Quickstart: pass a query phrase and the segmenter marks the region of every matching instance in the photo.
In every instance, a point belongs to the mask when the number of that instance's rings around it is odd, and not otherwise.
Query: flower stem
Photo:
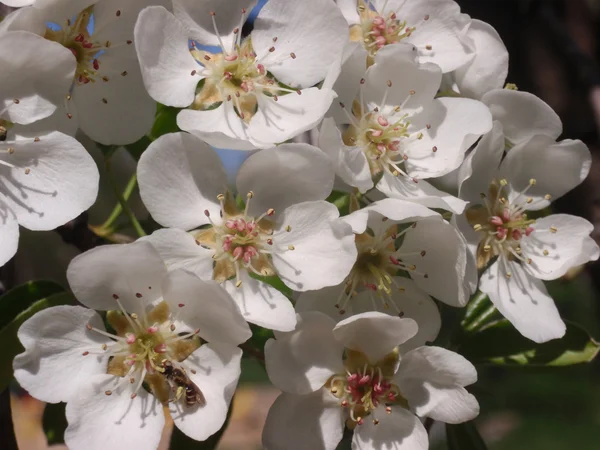
[[[99,228],[104,230],[111,231],[114,223],[124,210],[120,202],[114,208],[111,214],[103,224]],[[135,172],[131,177],[122,194],[124,200],[127,201],[132,193],[134,189],[137,185],[137,175]]]

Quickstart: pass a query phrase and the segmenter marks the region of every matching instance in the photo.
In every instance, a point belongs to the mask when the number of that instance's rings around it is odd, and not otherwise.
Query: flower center
[[[242,41],[240,30],[245,20],[246,14],[246,9],[242,9],[242,17],[239,27],[234,30],[235,37],[232,48],[226,49],[217,29],[214,12],[210,12],[213,22],[213,26],[220,43],[221,53],[214,53],[197,49],[195,42],[191,43],[191,54],[202,68],[198,71],[194,70],[190,75],[194,76],[198,73],[204,77],[198,86],[195,100],[192,105],[192,109],[204,110],[214,108],[214,105],[224,101],[233,102],[237,114],[243,122],[248,123],[256,112],[258,107],[258,95],[265,95],[277,101],[279,96],[291,93],[301,94],[300,90],[291,89],[281,84],[265,67],[258,59],[252,45],[251,39],[247,38]],[[273,40],[273,45],[269,50],[269,54],[275,52],[276,36]],[[295,54],[291,52],[290,57],[295,58]]]
[[[527,187],[519,193],[510,202],[506,191],[508,182],[505,178],[498,180],[493,180],[489,187],[488,194],[480,193],[481,197],[485,204],[472,206],[466,210],[466,218],[476,231],[481,233],[481,238],[477,251],[477,264],[480,269],[484,268],[494,256],[500,256],[509,260],[518,260],[531,265],[532,260],[524,255],[520,243],[523,236],[529,237],[535,230],[534,226],[536,221],[527,217],[526,210],[535,204],[534,199],[526,195],[527,191],[536,184],[536,179],[531,179]],[[506,278],[512,277],[510,271],[506,271]],[[550,200],[551,196],[547,194],[543,199]],[[550,232],[557,232],[556,228],[551,228]]]
[[[275,251],[281,251],[294,250],[294,246],[290,245],[283,249],[279,249],[275,244],[276,236],[274,229],[274,224],[269,218],[274,215],[275,210],[270,208],[258,217],[249,215],[249,206],[254,194],[250,191],[246,197],[246,203],[244,209],[240,209],[230,193],[221,194],[217,197],[221,204],[221,223],[216,223],[211,219],[209,211],[204,211],[211,223],[211,227],[195,233],[196,242],[214,251],[214,260],[213,279],[221,283],[236,276],[236,287],[240,287],[242,283],[240,279],[240,270],[244,269],[259,276],[271,276],[275,274],[270,255]],[[287,226],[284,232],[291,232],[291,227]]]
[[[399,387],[393,383],[393,376],[400,356],[397,348],[376,364],[370,364],[365,355],[357,351],[346,349],[345,356],[345,373],[336,375],[328,380],[327,387],[334,396],[340,400],[340,406],[348,410],[349,416],[346,425],[351,429],[364,423],[364,418],[371,415],[373,422],[376,426],[379,422],[375,415],[375,410],[381,405],[386,405],[386,413],[391,413],[393,404],[408,408],[408,401],[401,395]]]
[[[416,265],[404,263],[402,257],[419,255],[424,258],[426,251],[416,252],[401,252],[398,245],[404,234],[418,225],[415,223],[406,225],[402,230],[398,225],[391,226],[379,235],[372,234],[371,230],[355,236],[355,240],[358,253],[357,259],[350,273],[345,282],[345,288],[340,294],[335,305],[341,315],[345,314],[347,306],[351,299],[358,294],[359,289],[368,289],[374,309],[378,309],[376,304],[381,303],[384,309],[390,309],[390,304],[401,318],[404,314],[392,295],[394,287],[403,293],[404,289],[393,278],[402,272],[428,277],[426,273],[418,271]],[[383,221],[388,221],[384,216]]]

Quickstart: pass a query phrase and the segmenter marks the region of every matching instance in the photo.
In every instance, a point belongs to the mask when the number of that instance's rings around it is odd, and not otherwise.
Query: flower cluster
[[[78,305],[51,306],[28,319],[17,333],[25,351],[14,359],[14,376],[24,389],[45,402],[67,402],[66,443],[71,450],[157,448],[168,417],[190,438],[203,441],[222,428],[241,372],[242,347],[256,349],[249,324],[274,331],[264,346],[264,362],[269,378],[282,393],[269,411],[262,437],[266,450],[335,450],[346,429],[353,432],[352,448],[363,450],[426,450],[430,444],[421,417],[453,424],[471,420],[479,414],[478,401],[464,388],[478,381],[475,367],[458,353],[433,344],[443,326],[438,302],[461,309],[479,289],[522,335],[538,343],[563,337],[566,328],[543,282],[561,277],[570,269],[599,258],[600,250],[590,236],[592,225],[580,217],[549,213],[549,203],[577,186],[587,176],[592,158],[582,141],[557,140],[563,130],[560,120],[545,102],[506,83],[509,56],[495,29],[462,13],[454,0],[269,0],[259,9],[253,0],[6,0],[5,4],[20,7],[0,21],[0,217],[0,264],[4,264],[17,252],[18,224],[33,230],[51,230],[77,217],[94,203],[98,193],[99,169],[80,142],[85,136],[99,144],[108,160],[117,147],[144,144],[136,172],[141,198],[156,226],[147,236],[129,209],[140,236],[134,243],[99,246],[74,258],[66,274]],[[232,181],[214,147],[250,152]],[[154,123],[163,111],[173,112],[173,129],[164,132]],[[443,189],[437,179],[443,176],[453,186]]]

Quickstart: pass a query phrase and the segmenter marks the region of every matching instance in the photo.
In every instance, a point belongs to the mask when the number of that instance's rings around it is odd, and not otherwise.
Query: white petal
[[[343,181],[351,186],[356,187],[363,193],[369,190],[373,187],[373,183],[368,161],[360,147],[348,147],[343,143],[341,133],[335,123],[334,118],[326,118],[321,125],[319,136],[319,146],[324,153],[329,157],[333,164],[336,173]]]
[[[580,217],[563,214],[555,214],[537,220],[532,226],[535,230],[530,236],[524,236],[521,241],[522,254],[526,258],[531,258],[532,263],[524,266],[525,270],[538,279],[547,280],[554,280],[564,275],[570,268],[587,263],[589,261],[598,259],[600,251],[597,244],[590,236],[595,228],[591,223]],[[554,233],[549,231],[552,226],[558,230]],[[544,250],[548,251],[548,256],[544,255]]]
[[[291,2],[287,0],[270,0],[260,11],[254,23],[254,29],[251,34],[252,43],[258,58],[273,75],[280,81],[291,86],[304,88],[312,86],[324,79],[330,67],[330,62],[341,54],[348,40],[348,25],[341,12],[334,2],[327,0],[304,0],[300,2]],[[274,52],[269,52],[270,47],[275,47]],[[273,38],[277,36],[277,42],[273,43]],[[296,57],[289,57],[292,52]]]
[[[109,354],[102,354],[101,345],[114,342],[108,338],[86,328],[87,323],[103,331],[104,326],[100,317],[95,311],[77,306],[56,306],[39,312],[29,319],[19,328],[18,337],[26,351],[14,358],[13,368],[15,377],[21,386],[36,398],[51,403],[66,402],[76,396],[78,391],[89,383],[89,377],[106,372]],[[91,352],[84,357],[84,352]]]
[[[78,115],[76,106],[72,100],[70,101],[65,101],[57,107],[53,114],[43,119],[37,121],[31,124],[24,125],[16,124],[8,130],[8,139],[12,139],[12,135],[16,138],[33,138],[49,134],[56,131],[63,133],[74,138],[79,128],[78,121]]]
[[[113,310],[118,309],[118,305],[113,295],[116,295],[127,312],[143,315],[146,307],[162,296],[160,287],[164,276],[166,272],[166,268],[159,255],[149,242],[136,242],[131,244],[114,245],[97,247],[74,258],[69,265],[67,272],[67,279],[74,294],[80,302],[92,309],[101,310]]]
[[[162,406],[155,397],[142,388],[138,389],[136,398],[130,399],[138,383],[131,384],[128,379],[104,374],[87,379],[87,385],[83,388],[67,403],[66,414],[69,425],[65,432],[65,444],[72,449],[83,448],[91,450],[100,450],[108,448],[115,450],[129,450],[135,448],[155,449],[159,444],[165,420]],[[111,396],[104,393],[108,390],[112,391]],[[119,385],[114,387],[116,381]]]
[[[501,122],[507,139],[514,145],[519,144],[538,134],[547,136],[556,139],[562,132],[562,124],[560,119],[550,106],[536,96],[528,92],[505,89],[498,89],[489,92],[483,96],[482,101],[489,106],[493,119]]]
[[[279,234],[273,236],[274,247],[279,249],[273,256],[273,263],[278,274],[287,285],[298,291],[312,290],[341,283],[350,271],[356,259],[357,252],[351,227],[340,219],[338,210],[334,205],[323,201],[316,202],[306,202],[294,205],[286,209],[278,220],[279,228]],[[283,231],[288,225],[292,228],[290,232]],[[293,246],[293,250],[289,250],[289,245]]]
[[[335,450],[343,435],[344,427],[344,409],[340,407],[328,390],[322,389],[314,393],[306,395],[297,395],[282,393],[270,408],[264,427],[262,435],[262,442],[265,450]]]
[[[8,6],[13,7],[17,7],[15,8],[26,6],[33,4],[36,0],[3,0],[3,3]]]
[[[492,130],[483,136],[475,148],[465,159],[459,170],[459,194],[460,198],[478,205],[481,201],[480,193],[488,193],[490,184],[496,175],[502,158],[504,154],[505,144],[505,139],[500,122],[494,120]]]
[[[231,50],[235,37],[233,32],[236,27],[241,27],[242,9],[248,10],[243,17],[248,17],[249,13],[256,4],[258,0],[228,0],[226,3],[221,0],[207,0],[200,2],[193,0],[174,0],[173,4],[176,17],[190,30],[190,37],[202,45],[219,46],[220,42],[218,36],[219,35],[226,50]],[[213,25],[211,12],[214,12],[214,19],[216,23],[216,31]]]
[[[347,302],[344,302],[344,313],[341,313],[340,305],[336,306],[339,302],[343,302],[346,297],[344,293],[346,287],[345,282],[339,285],[326,287],[318,290],[307,291],[300,293],[296,300],[295,307],[296,312],[300,313],[308,311],[318,311],[324,313],[337,322],[354,314],[354,297]]]
[[[68,93],[74,76],[76,62],[71,52],[66,49],[61,45],[25,31],[12,31],[0,35],[0,65],[3,69],[0,73],[0,117],[21,124],[28,124],[47,117],[56,110],[57,105],[61,104]]]
[[[294,329],[296,325],[296,314],[293,306],[288,298],[279,291],[265,282],[260,281],[250,277],[247,271],[240,271],[239,280],[243,282],[239,288],[235,286],[236,281],[232,280],[225,282],[225,287],[236,303],[244,319],[247,321],[266,328],[282,331],[289,331]]]
[[[38,8],[21,8],[13,11],[6,15],[0,23],[0,33],[3,34],[9,31],[28,31],[37,35],[41,36],[45,33],[46,27],[43,16]],[[19,0],[11,0],[15,2]]]
[[[212,218],[218,218],[220,211],[217,195],[225,192],[227,185],[227,178],[220,159],[214,150],[195,136],[184,133],[171,133],[160,137],[149,146],[140,159],[138,167],[138,175],[142,200],[155,220],[162,225],[188,230],[210,222],[204,212],[208,210]]]
[[[355,431],[353,438],[352,445],[352,450],[426,450],[429,448],[427,432],[419,419],[412,413],[400,407],[392,408],[392,412],[388,414],[382,406],[376,410],[376,415],[378,422],[377,426],[368,416],[363,425],[359,426]]]
[[[188,376],[204,395],[206,402],[206,406],[188,407],[175,404],[171,406],[170,412],[176,426],[185,434],[193,439],[202,441],[218,431],[224,424],[229,406],[237,385],[241,370],[240,364],[242,352],[239,348],[225,344],[208,343],[203,345],[183,362]]]
[[[214,281],[205,281],[186,271],[180,269],[168,273],[164,279],[162,286],[163,295],[172,312],[181,311],[178,320],[191,329],[200,329],[199,335],[208,342],[215,343],[223,343],[235,346],[246,341],[252,334],[246,322],[242,316],[237,306],[227,291]]]
[[[459,68],[454,73],[461,95],[473,98],[479,99],[487,92],[494,89],[501,89],[505,82],[508,72],[509,56],[507,50],[498,33],[491,25],[479,20],[473,19],[466,35],[473,40],[475,48],[475,56],[470,62]]]
[[[328,157],[316,147],[302,143],[290,143],[263,150],[252,155],[243,163],[236,177],[237,191],[242,195],[252,191],[254,196],[250,201],[249,216],[257,216],[272,208],[277,212],[281,212],[286,208],[294,204],[308,201],[325,200],[333,189],[334,175],[332,165]]]
[[[15,167],[0,166],[0,183],[7,202],[11,209],[15,213],[20,224],[32,230],[47,230],[55,228],[76,217],[91,206],[96,199],[98,191],[99,173],[95,163],[84,147],[75,138],[56,132],[34,139],[22,139],[12,142],[6,142],[15,152],[3,154],[2,159]]]
[[[336,0],[336,3],[347,21],[349,25],[352,25],[360,23],[360,17],[358,13],[357,6],[357,0]]]
[[[416,286],[415,282],[405,277],[393,277],[395,283],[390,297],[374,300],[375,294],[368,290],[361,292],[350,300],[353,314],[370,311],[376,311],[395,316],[400,315],[404,318],[413,319],[418,326],[417,334],[401,345],[401,352],[403,353],[428,342],[433,342],[438,336],[441,326],[441,317],[437,306],[433,299]],[[387,309],[384,305],[384,301],[388,304]]]
[[[415,183],[413,179],[401,176],[395,176],[386,171],[376,187],[381,192],[387,196],[412,202],[431,208],[437,208],[447,210],[460,215],[464,210],[466,206],[466,202],[447,193],[439,190],[432,185],[426,180],[419,180]]]
[[[235,112],[233,102],[227,101],[214,109],[204,111],[187,109],[181,111],[177,116],[177,126],[183,130],[187,131],[196,135],[214,147],[241,150],[250,150],[258,148],[251,141],[245,125]],[[275,144],[264,146],[267,148]]]
[[[260,148],[268,148],[292,138],[317,126],[329,108],[335,96],[334,92],[328,89],[309,88],[301,90],[301,95],[294,93],[278,97],[278,101],[274,101],[272,97],[261,95],[257,97],[259,108],[250,122],[248,132],[254,145]]]
[[[463,284],[467,269],[467,248],[464,239],[454,226],[439,218],[432,217],[417,221],[415,227],[407,231],[397,255],[404,263],[416,265],[416,273],[409,273],[418,286],[426,292],[439,300],[452,306],[463,307],[469,301],[470,291]],[[422,251],[426,251],[425,255],[421,257]],[[427,274],[426,278],[420,273]]]
[[[383,112],[392,113],[393,109],[402,105],[402,114],[419,110],[430,105],[436,94],[441,82],[442,75],[439,67],[434,64],[419,64],[411,58],[412,50],[411,46],[397,45],[389,45],[376,53],[375,64],[368,69],[366,75],[366,82],[363,87],[364,101],[372,107],[378,106]],[[381,104],[385,96],[385,105]]]
[[[482,103],[475,100],[463,98],[439,98],[434,101],[431,106],[414,119],[415,130],[421,128],[424,137],[406,144],[408,159],[406,163],[407,171],[411,177],[428,178],[444,175],[459,167],[464,158],[465,151],[482,135],[491,130],[492,126],[492,119],[488,108]],[[430,124],[430,129],[426,128],[424,124]]]
[[[398,379],[403,380],[409,379],[424,380],[444,386],[467,386],[477,382],[477,373],[475,368],[469,361],[459,354],[440,347],[420,347],[403,355],[397,375]]]
[[[334,336],[344,347],[363,352],[371,363],[376,363],[384,356],[392,351],[395,347],[404,343],[416,335],[418,328],[417,323],[411,319],[405,319],[376,312],[366,312],[348,318],[338,323],[332,332]]]
[[[481,277],[479,290],[487,294],[496,307],[515,327],[522,335],[536,342],[541,343],[564,336],[566,327],[560,316],[552,298],[548,294],[543,282],[531,276],[518,264],[512,262],[508,263],[508,269],[500,269],[500,262],[496,261]],[[508,270],[511,274],[510,278],[505,277]]]
[[[201,67],[196,62],[189,51],[188,32],[180,21],[163,7],[151,6],[140,12],[134,31],[136,49],[141,68],[144,84],[151,97],[159,102],[170,106],[185,107],[191,104],[194,100],[196,87],[200,79],[200,75],[191,75],[193,71],[201,71]]]
[[[278,388],[289,393],[302,395],[311,393],[321,389],[330,377],[337,373],[343,373],[343,345],[335,339],[333,332],[335,322],[324,314],[317,312],[305,312],[298,315],[298,322],[295,330],[276,339],[270,339],[265,345],[265,360],[267,372],[272,383]]]
[[[191,234],[179,229],[171,228],[167,229],[159,229],[150,235],[140,239],[140,241],[147,241],[157,250],[169,270],[184,269],[196,275],[202,279],[207,280],[212,279],[214,260],[211,258],[214,252],[201,246]]]
[[[18,248],[19,236],[19,226],[14,213],[9,208],[6,201],[6,197],[2,194],[0,194],[0,266],[2,266],[14,256]]]
[[[543,197],[549,193],[553,200],[565,194],[580,184],[588,175],[591,165],[591,155],[586,145],[578,140],[565,140],[558,142],[547,136],[538,135],[510,150],[501,165],[500,176],[506,178],[510,185],[512,191],[509,195],[509,201],[513,202],[518,199],[521,204],[529,197],[533,197],[533,203],[527,206],[527,210],[538,210],[546,207],[551,203]],[[528,189],[526,195],[520,195],[519,192],[528,187],[531,179],[536,179],[536,184]]]

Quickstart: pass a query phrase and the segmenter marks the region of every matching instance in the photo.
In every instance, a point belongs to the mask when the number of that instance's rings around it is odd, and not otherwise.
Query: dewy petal
[[[523,203],[529,197],[533,198],[533,202],[527,205],[527,210],[539,210],[548,206],[551,201],[562,196],[580,184],[588,175],[591,165],[591,153],[585,144],[578,140],[565,140],[558,142],[547,136],[537,135],[509,151],[502,163],[500,169],[500,177],[505,177],[509,183],[511,190],[508,197],[511,203],[516,201]],[[535,179],[535,185],[530,187],[524,196],[519,192],[529,186],[531,179]],[[552,195],[550,201],[544,198],[546,194]]]
[[[407,231],[397,255],[404,263],[416,265],[416,273],[408,272],[417,285],[426,292],[439,300],[452,306],[463,307],[468,302],[471,292],[463,283],[467,269],[467,247],[464,239],[460,233],[454,226],[440,218],[433,217],[419,220],[414,228]]]
[[[532,263],[524,266],[525,270],[538,279],[547,280],[554,280],[564,275],[570,268],[587,263],[592,260],[597,260],[599,256],[599,247],[590,236],[594,229],[593,224],[580,217],[563,214],[556,214],[539,219],[532,225],[534,229],[541,232],[534,232],[529,236],[523,236],[520,243],[523,255],[527,258],[531,258]],[[548,232],[552,227],[556,228],[556,232]],[[546,256],[543,251],[549,252]]]
[[[16,123],[28,124],[49,116],[56,110],[58,104],[62,104],[69,91],[75,71],[76,62],[71,52],[59,44],[48,41],[41,37],[25,31],[10,31],[0,35],[0,65],[2,69],[0,73],[0,117]]]
[[[520,264],[512,262],[506,263],[511,274],[510,278],[506,277],[506,269],[500,267],[500,261],[497,261],[481,276],[479,289],[487,294],[496,307],[515,327],[522,335],[538,343],[542,343],[554,339],[560,338],[564,336],[566,329],[552,298],[548,294],[543,282],[529,275]]]
[[[312,311],[298,314],[298,321],[295,330],[277,338],[268,340],[265,346],[265,360],[267,372],[272,383],[278,388],[288,393],[300,395],[308,394],[321,389],[332,375],[343,372],[343,345],[336,340],[332,332],[335,326],[335,321],[320,312]]]
[[[389,45],[376,53],[375,64],[368,69],[366,75],[366,81],[363,88],[364,101],[372,107],[378,106],[383,112],[393,113],[393,109],[402,105],[401,114],[413,112],[429,106],[433,100],[441,83],[442,74],[439,67],[432,63],[420,64],[412,58],[412,47],[403,45]],[[381,104],[385,96],[385,105]]]
[[[411,412],[401,407],[393,407],[392,412],[388,414],[382,405],[375,412],[378,422],[376,426],[370,417],[365,418],[364,424],[356,428],[352,442],[352,450],[373,450],[377,449],[394,450],[427,450],[429,447],[428,434],[420,420]]]
[[[554,139],[558,138],[562,132],[562,122],[558,116],[551,107],[538,97],[528,92],[505,89],[498,89],[489,92],[482,97],[482,102],[489,106],[493,119],[502,122],[505,136],[514,146],[528,140],[533,135],[544,135]]]
[[[270,0],[260,11],[254,23],[254,29],[251,34],[252,44],[261,63],[280,81],[291,86],[305,88],[313,86],[324,79],[328,72],[331,62],[341,54],[349,38],[348,25],[341,12],[332,0],[304,0],[300,2],[285,0]],[[275,51],[269,52],[273,46]]]
[[[262,442],[265,450],[335,450],[343,435],[344,428],[345,412],[337,403],[335,398],[325,388],[311,394],[305,395],[296,395],[285,393],[280,394],[271,407],[267,416],[262,435]]]
[[[254,195],[250,202],[248,215],[257,217],[272,207],[276,212],[281,211],[294,204],[309,201],[325,200],[329,195],[333,187],[334,177],[333,167],[329,159],[322,151],[315,147],[304,143],[290,143],[263,150],[252,155],[243,163],[236,177],[237,191],[242,195],[251,191]]]
[[[416,203],[431,208],[437,208],[446,210],[458,214],[462,214],[466,206],[466,202],[447,193],[436,188],[425,180],[417,180],[417,182],[410,178],[401,176],[396,176],[386,171],[381,179],[376,186],[377,190],[390,197]]]
[[[102,344],[113,343],[110,339],[86,328],[88,323],[98,329],[104,330],[102,319],[95,311],[78,306],[57,306],[40,311],[21,325],[18,332],[18,337],[25,350],[14,359],[13,367],[15,377],[21,386],[37,399],[51,403],[66,402],[75,397],[80,389],[88,385],[90,376],[106,373],[109,354],[104,354],[101,349]]]
[[[227,291],[214,281],[205,281],[186,271],[180,269],[168,273],[162,283],[162,289],[163,295],[172,312],[181,311],[178,320],[191,329],[200,329],[199,335],[205,340],[212,343],[223,343],[235,346],[246,341],[252,334],[246,322],[242,316],[237,306]]]
[[[366,312],[348,318],[338,323],[333,331],[334,338],[345,347],[364,353],[372,364],[376,363],[384,356],[392,351],[395,347],[404,343],[416,335],[418,328],[417,324],[413,319],[395,317],[377,312]]]
[[[400,346],[401,353],[423,345],[427,342],[433,342],[438,336],[441,326],[441,317],[435,301],[421,290],[412,280],[404,277],[394,277],[394,286],[389,301],[384,297],[386,303],[393,303],[397,306],[390,306],[386,308],[381,300],[373,301],[371,297],[375,295],[372,291],[366,290],[361,292],[350,300],[351,310],[350,314],[357,314],[373,310],[390,315],[400,315],[404,318],[413,319],[418,325],[418,333]],[[341,317],[338,310],[338,318]],[[374,303],[377,308],[373,308]]]
[[[323,201],[300,203],[287,208],[278,220],[279,228],[278,234],[273,237],[273,247],[278,249],[273,254],[273,263],[278,274],[286,284],[294,290],[301,291],[312,290],[341,283],[350,271],[356,259],[357,252],[351,227],[340,219],[338,210],[334,205]],[[284,231],[288,225],[292,228],[290,232]]]
[[[185,434],[193,439],[202,441],[218,431],[224,424],[229,406],[237,385],[241,370],[240,364],[243,351],[234,346],[218,343],[208,343],[203,345],[185,360],[183,364],[189,378],[202,392],[206,401],[206,406],[191,407],[171,406],[170,413],[176,426]]]
[[[145,87],[152,98],[159,102],[170,106],[185,107],[191,104],[194,100],[196,87],[201,77],[197,73],[202,69],[193,58],[189,50],[188,32],[180,21],[162,6],[151,6],[143,9],[140,13],[134,29],[134,40]]]
[[[242,283],[240,287],[236,287],[236,281],[232,280],[226,281],[224,286],[235,301],[244,319],[249,322],[267,328],[280,331],[289,331],[294,329],[296,325],[296,314],[293,306],[288,298],[278,290],[267,283],[250,277],[247,271],[240,271],[239,279]]]
[[[231,101],[225,101],[219,106],[213,109],[203,111],[199,110],[185,109],[179,112],[177,116],[177,123],[178,127],[195,135],[214,147],[241,150],[252,150],[257,148],[251,141],[246,126],[235,112],[234,106]],[[268,147],[273,146],[274,144],[265,146]]]
[[[496,175],[501,160],[504,154],[505,144],[505,139],[500,122],[494,120],[492,130],[483,136],[475,148],[465,159],[459,170],[458,176],[459,186],[459,197],[464,200],[477,204],[481,202],[480,193],[488,193],[490,184]]]
[[[207,280],[212,279],[214,260],[211,258],[214,252],[200,245],[191,234],[179,229],[170,228],[168,229],[160,229],[148,236],[141,238],[140,241],[147,241],[156,249],[165,263],[169,271],[179,269],[184,269],[196,275],[202,279]]]
[[[474,59],[456,70],[454,76],[460,91],[461,95],[473,98],[479,99],[486,93],[494,89],[501,89],[505,82],[508,72],[509,55],[505,46],[496,30],[490,25],[479,20],[473,19],[466,36],[472,39],[475,49]]]
[[[258,109],[248,127],[248,133],[253,144],[260,148],[268,148],[288,140],[318,125],[329,108],[336,94],[329,89],[308,88],[302,90],[300,95],[296,93],[292,93],[278,97],[276,102],[273,97],[261,95],[257,97],[258,103]]]
[[[118,305],[113,295],[115,295],[128,313],[136,313],[141,317],[145,312],[145,308],[161,297],[160,287],[167,269],[159,255],[149,242],[136,242],[131,244],[114,245],[97,247],[74,258],[67,269],[67,279],[74,294],[80,302],[92,309],[101,310],[118,310]]]
[[[368,162],[364,153],[360,147],[349,147],[344,144],[340,130],[337,127],[333,118],[326,118],[322,123],[319,135],[319,146],[324,153],[329,157],[333,164],[337,176],[350,186],[357,187],[362,194],[374,187]]]
[[[242,18],[242,9],[247,10],[243,17],[248,18],[249,13],[256,4],[258,0],[229,0],[225,2],[221,0],[206,0],[202,1],[192,0],[174,0],[173,4],[175,16],[190,30],[190,38],[196,40],[200,45],[217,46],[222,42],[228,52],[232,49],[235,38],[234,29],[243,25]],[[213,25],[213,18],[211,13],[213,12],[217,30]],[[216,32],[220,35],[220,42]]]
[[[91,206],[95,202],[98,192],[99,174],[96,164],[86,150],[76,139],[58,132],[53,132],[48,135],[2,143],[13,150],[0,157],[5,164],[0,165],[0,187],[11,210],[15,213],[20,224],[32,230],[48,230],[53,229],[76,217]]]
[[[159,444],[165,420],[162,405],[154,396],[142,388],[137,391],[135,399],[130,399],[138,383],[130,383],[129,379],[105,374],[88,378],[86,385],[67,403],[66,415],[69,425],[65,432],[65,444],[72,449],[102,450],[108,448],[115,450],[130,450],[135,448],[156,449]],[[112,392],[110,396],[104,393],[108,390]]]
[[[492,126],[492,119],[489,109],[482,103],[475,100],[463,98],[440,98],[433,101],[430,107],[414,118],[413,126],[424,134],[422,139],[416,139],[406,145],[407,156],[406,167],[410,177],[425,178],[437,177],[446,174],[459,167],[463,161],[465,152],[482,135],[491,130]],[[426,127],[427,123],[431,128]]]
[[[9,207],[6,201],[6,197],[0,193],[0,267],[2,266],[14,256],[18,248],[19,236],[19,226],[14,213]]]
[[[204,212],[209,211],[210,216],[219,221],[220,206],[217,200],[217,195],[225,192],[227,185],[227,177],[217,153],[200,139],[187,133],[172,133],[161,136],[149,146],[140,159],[138,167],[138,176],[142,200],[155,220],[162,225],[188,230],[209,223],[209,219]]]
[[[474,366],[462,356],[458,354],[440,347],[420,347],[403,355],[397,375],[398,386],[407,399],[412,411],[422,417],[427,416],[448,423],[461,423],[475,418],[479,412],[479,406],[476,399],[463,388],[477,381],[477,374]]]

